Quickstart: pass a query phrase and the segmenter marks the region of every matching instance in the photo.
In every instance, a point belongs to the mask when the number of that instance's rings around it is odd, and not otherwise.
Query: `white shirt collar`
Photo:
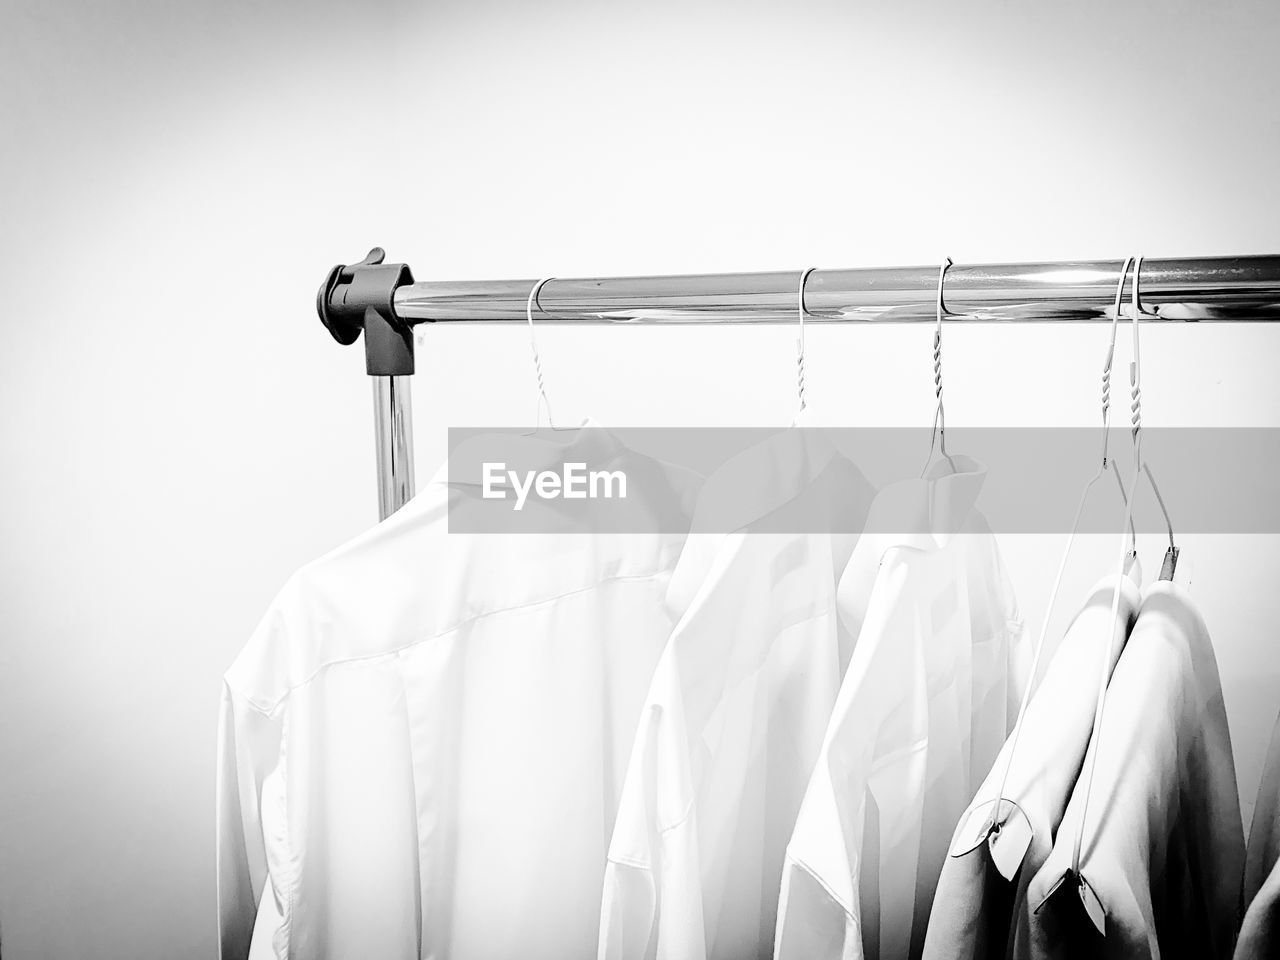
[[[433,477],[431,483],[455,486],[478,486],[482,484],[481,465],[486,462],[507,461],[518,462],[530,469],[548,468],[570,462],[582,462],[599,466],[614,460],[626,449],[616,435],[588,417],[576,428],[560,430],[545,430],[530,435],[496,432],[469,436],[450,451],[448,460]]]
[[[866,532],[875,535],[891,535],[895,545],[930,551],[946,546],[953,536],[968,529],[974,514],[974,508],[987,474],[986,466],[973,458],[963,455],[954,455],[933,465],[923,477],[907,479],[888,485],[877,496],[867,516]]]

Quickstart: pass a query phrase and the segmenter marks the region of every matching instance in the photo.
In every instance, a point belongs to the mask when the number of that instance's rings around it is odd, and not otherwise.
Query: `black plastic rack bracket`
[[[343,345],[351,345],[364,331],[367,373],[372,376],[408,376],[415,372],[414,340],[411,326],[398,318],[394,311],[394,294],[396,289],[414,282],[409,266],[401,263],[384,264],[385,250],[375,246],[360,263],[332,267],[317,295],[317,311],[322,322],[336,340]]]

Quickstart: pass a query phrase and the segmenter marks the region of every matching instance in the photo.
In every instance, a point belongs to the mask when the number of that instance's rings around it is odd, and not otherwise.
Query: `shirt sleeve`
[[[642,960],[658,953],[665,957],[696,957],[706,954],[696,828],[693,821],[683,706],[677,684],[668,671],[672,661],[665,656],[655,675],[649,703],[644,709],[623,787],[608,854],[602,902],[598,960]]]
[[[218,737],[216,816],[216,856],[219,956],[224,960],[244,960],[248,957],[258,904],[262,896],[267,873],[265,846],[261,817],[261,800],[264,781],[275,764],[279,742],[279,723],[246,702],[225,683],[222,690]]]
[[[660,711],[648,703],[643,712],[625,777],[608,852],[608,859],[604,877],[598,945],[598,960],[628,960],[652,955],[658,915],[658,896],[656,870],[657,846],[655,764],[656,758],[655,729],[660,720]]]
[[[864,917],[859,893],[868,870],[882,902],[900,905],[913,903],[927,735],[922,663],[907,595],[907,567],[891,555],[881,567],[817,767],[811,779],[786,854],[775,937],[775,960],[859,960],[863,955]],[[862,863],[867,823],[867,795],[874,796],[880,818],[873,831],[878,842],[879,863]],[[903,924],[884,918],[880,928],[910,931],[910,916]]]

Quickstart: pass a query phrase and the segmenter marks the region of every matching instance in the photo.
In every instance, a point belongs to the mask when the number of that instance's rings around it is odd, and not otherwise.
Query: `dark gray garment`
[[[1034,831],[1019,872],[1007,881],[994,866],[985,841],[961,856],[947,856],[936,890],[923,951],[924,960],[972,960],[1007,957],[1012,947],[1014,918],[1021,915],[1028,883],[1051,852],[1056,832],[1081,767],[1092,729],[1099,673],[1104,655],[1108,657],[1108,670],[1113,669],[1136,618],[1140,597],[1137,586],[1123,577],[1117,619],[1111,621],[1115,577],[1107,578],[1095,587],[1063,637],[1027,709],[1003,797],[1016,801]],[[970,826],[981,827],[996,795],[1014,742],[1011,736],[958,826],[951,850],[956,852]]]
[[[1077,782],[1049,858],[1031,882],[1027,898],[1029,938],[1018,937],[1015,957],[1220,960],[1230,957],[1238,929],[1245,846],[1229,731],[1218,670],[1207,628],[1182,586],[1162,580],[1147,588],[1136,624],[1111,678],[1102,725],[1094,731],[1090,751],[1097,750],[1097,765],[1088,802],[1080,871],[1106,914],[1101,934],[1084,911],[1074,878],[1063,879],[1070,869],[1077,827],[1085,807],[1084,778]]]

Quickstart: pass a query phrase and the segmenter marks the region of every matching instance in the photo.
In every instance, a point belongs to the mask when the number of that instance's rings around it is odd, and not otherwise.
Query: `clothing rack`
[[[364,331],[367,373],[373,378],[380,517],[384,519],[414,496],[410,379],[414,371],[413,325],[428,322],[524,322],[534,280],[415,282],[408,265],[384,263],[384,251],[375,247],[360,264],[334,266],[317,295],[317,309],[323,323],[340,343],[352,344]],[[547,280],[539,289],[534,307],[537,323],[658,323],[675,324],[796,322],[801,269],[774,272]],[[945,322],[1082,322],[1109,320],[1123,258],[1113,260],[951,265],[944,276]],[[1280,322],[1280,255],[1143,260],[1141,281],[1144,319],[1173,322]],[[803,300],[807,322],[934,322],[939,266],[812,270],[804,283]]]

